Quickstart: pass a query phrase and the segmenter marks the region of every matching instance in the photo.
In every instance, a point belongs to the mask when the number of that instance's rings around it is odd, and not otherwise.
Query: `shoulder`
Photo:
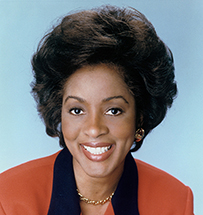
[[[193,197],[191,189],[185,185],[177,179],[164,171],[157,168],[142,161],[135,159],[138,171],[138,202],[140,207],[143,212],[146,210],[151,210],[151,214],[157,214],[155,213],[162,214],[169,210],[173,214],[188,214],[193,215]],[[148,205],[147,209],[146,209],[146,205]],[[144,213],[142,214],[148,214]]]
[[[155,186],[157,182],[157,185],[162,186],[160,185],[170,184],[170,186],[180,187],[181,188],[185,188],[185,186],[177,179],[171,175],[164,171],[149,164],[137,159],[135,159],[136,164],[138,169],[138,173],[140,181],[140,183],[145,183],[149,184],[153,183]]]
[[[33,160],[22,164],[12,168],[0,174],[0,186],[4,181],[8,182],[8,180],[15,181],[14,178],[17,179],[23,178],[25,177],[27,178],[38,177],[40,176],[35,173],[43,171],[46,171],[44,172],[50,171],[54,164],[55,160],[56,157],[58,153],[55,153],[55,154],[45,157]]]
[[[53,155],[42,158],[30,161],[10,169],[0,174],[0,203],[5,211],[11,212],[7,214],[12,214],[11,210],[15,210],[13,209],[18,208],[20,203],[22,208],[25,207],[23,210],[32,202],[33,205],[37,205],[36,207],[40,207],[39,203],[40,201],[45,203],[44,201],[47,197],[49,202],[50,199],[52,187],[54,163],[58,153],[56,153]],[[37,211],[40,208],[36,208]]]

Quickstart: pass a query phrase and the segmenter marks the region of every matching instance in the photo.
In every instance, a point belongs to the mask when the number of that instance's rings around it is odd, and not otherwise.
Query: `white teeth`
[[[84,144],[84,148],[92,154],[98,155],[96,154],[101,154],[107,151],[111,148],[111,146],[105,147],[98,147],[94,148],[96,147],[92,147],[86,146]]]

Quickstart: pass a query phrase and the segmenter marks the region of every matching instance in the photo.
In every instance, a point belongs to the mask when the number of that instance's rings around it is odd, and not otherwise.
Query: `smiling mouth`
[[[85,149],[86,150],[92,154],[97,155],[103,154],[104,153],[111,149],[112,146],[110,145],[111,146],[101,147],[91,147],[83,145],[83,146]]]

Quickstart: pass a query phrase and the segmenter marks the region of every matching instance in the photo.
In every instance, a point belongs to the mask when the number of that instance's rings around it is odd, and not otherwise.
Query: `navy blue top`
[[[74,176],[72,161],[72,156],[67,148],[64,148],[59,154],[56,159],[54,166],[53,188],[51,200],[48,215],[80,215],[81,211],[79,201],[79,197],[76,190],[76,184]],[[125,215],[123,214],[132,215],[139,215],[138,206],[138,173],[136,164],[131,154],[129,152],[125,159],[124,171],[119,182],[116,190],[114,195],[111,200],[115,215]]]

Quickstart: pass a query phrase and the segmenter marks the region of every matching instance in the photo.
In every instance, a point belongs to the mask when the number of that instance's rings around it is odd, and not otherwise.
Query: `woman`
[[[42,40],[37,51],[33,57],[32,62],[35,79],[32,86],[32,90],[38,105],[38,110],[45,123],[47,134],[53,137],[58,136],[63,150],[51,156],[26,163],[3,173],[0,178],[0,214],[40,214],[57,215],[69,214],[74,215],[78,214],[89,215],[96,214],[115,215],[149,215],[158,214],[189,215],[193,214],[193,199],[191,190],[176,179],[168,174],[132,157],[130,152],[138,150],[147,134],[164,119],[167,109],[171,106],[177,91],[176,84],[174,80],[174,69],[172,53],[157,35],[151,23],[140,13],[134,9],[124,9],[108,6],[68,15],[48,34]]]

